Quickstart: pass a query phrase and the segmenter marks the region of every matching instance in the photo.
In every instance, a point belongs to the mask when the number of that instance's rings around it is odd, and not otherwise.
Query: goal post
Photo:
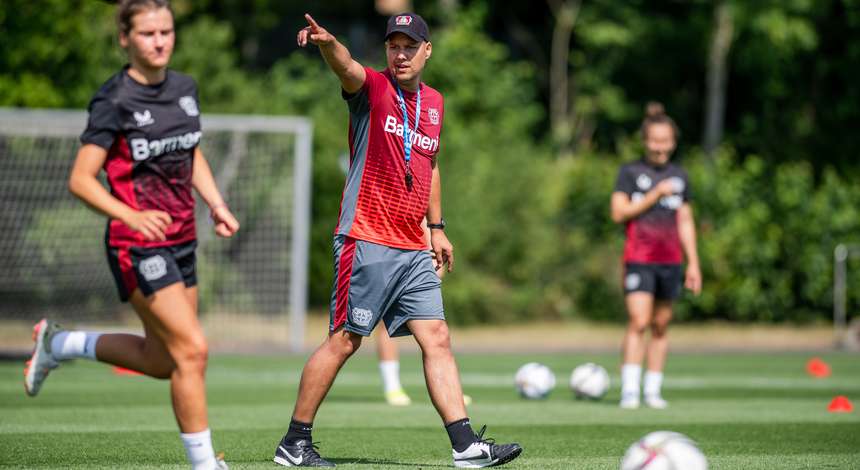
[[[834,250],[834,278],[833,293],[834,297],[833,310],[833,316],[834,338],[836,347],[846,347],[844,348],[856,347],[856,341],[849,341],[848,335],[847,300],[848,289],[847,286],[848,280],[847,273],[848,261],[851,259],[856,259],[860,258],[860,245],[854,244],[838,244]]]
[[[265,347],[295,351],[303,350],[307,300],[311,189],[312,122],[304,117],[205,114],[200,117],[203,134],[201,145],[222,193],[243,226],[234,238],[224,239],[214,235],[205,204],[197,200],[199,313],[214,350],[253,350]],[[72,325],[91,325],[119,330],[131,323],[128,306],[121,306],[104,256],[105,217],[87,208],[67,192],[67,178],[88,116],[84,111],[0,108],[0,254],[0,321],[26,323],[45,315]]]

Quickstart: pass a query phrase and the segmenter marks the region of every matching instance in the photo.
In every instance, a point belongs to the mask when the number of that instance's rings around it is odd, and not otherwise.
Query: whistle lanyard
[[[394,83],[397,90],[399,103],[403,116],[404,127],[403,131],[404,151],[404,157],[406,168],[406,182],[407,186],[411,186],[412,180],[412,176],[410,166],[412,143],[412,135],[417,132],[420,119],[421,101],[420,83],[417,92],[414,130],[410,129],[407,110],[402,91],[395,79]]]

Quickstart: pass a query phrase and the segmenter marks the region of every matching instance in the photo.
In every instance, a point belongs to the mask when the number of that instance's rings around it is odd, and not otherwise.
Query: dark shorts
[[[347,330],[367,337],[382,319],[391,337],[411,334],[406,325],[407,320],[422,319],[445,319],[441,293],[441,281],[435,271],[430,253],[425,250],[404,250],[337,235],[334,240],[334,257],[335,279],[330,308],[330,332],[343,327]]]
[[[626,263],[623,284],[625,294],[636,292],[647,292],[653,294],[655,299],[668,300],[674,300],[680,296],[683,283],[683,269],[681,264],[646,264]]]
[[[144,296],[150,296],[158,290],[178,282],[183,282],[186,287],[191,287],[197,285],[195,250],[197,246],[196,240],[172,246],[153,248],[130,247],[124,248],[107,246],[107,254],[108,262],[116,284],[121,301],[127,302],[135,289],[139,288]]]

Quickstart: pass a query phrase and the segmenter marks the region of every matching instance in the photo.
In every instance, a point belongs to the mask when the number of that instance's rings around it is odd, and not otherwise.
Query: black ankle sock
[[[286,436],[286,440],[292,442],[302,439],[305,439],[311,442],[312,423],[304,423],[292,419]]]
[[[452,448],[458,452],[462,452],[473,443],[477,441],[477,437],[471,427],[469,417],[449,423],[445,427],[451,442]]]

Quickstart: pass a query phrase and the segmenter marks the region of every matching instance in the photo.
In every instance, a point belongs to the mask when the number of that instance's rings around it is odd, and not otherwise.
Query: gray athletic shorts
[[[430,253],[425,250],[403,250],[339,235],[334,238],[334,258],[335,278],[330,307],[330,331],[334,331],[342,326],[347,330],[367,337],[382,319],[390,336],[403,336],[411,334],[406,325],[407,320],[422,319],[445,319],[441,293],[441,281],[435,271]]]

